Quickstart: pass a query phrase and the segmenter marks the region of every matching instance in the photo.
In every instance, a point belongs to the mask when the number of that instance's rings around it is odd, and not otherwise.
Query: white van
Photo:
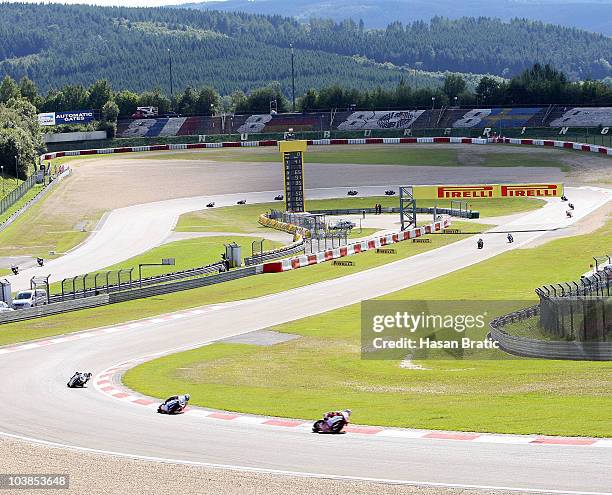
[[[14,309],[23,309],[30,308],[47,304],[47,294],[45,290],[39,289],[33,290],[27,290],[18,292],[13,301],[12,305]]]

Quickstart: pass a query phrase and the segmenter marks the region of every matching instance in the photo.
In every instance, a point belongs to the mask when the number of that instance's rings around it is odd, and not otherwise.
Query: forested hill
[[[158,8],[134,9],[130,8],[1,3],[0,8],[0,76],[8,74],[17,79],[27,74],[43,91],[68,84],[87,84],[106,77],[115,88],[139,90],[168,86],[168,48],[172,56],[175,88],[179,90],[188,85],[211,85],[225,95],[236,89],[248,90],[276,80],[287,88],[290,76],[290,41],[297,47],[296,60],[299,93],[310,87],[322,87],[336,83],[361,88],[396,85],[402,74],[411,84],[414,72],[398,69],[398,65],[433,71],[445,70],[513,76],[537,60],[552,64],[573,78],[602,78],[612,76],[612,38],[577,30],[516,20],[509,23],[483,18],[451,21],[436,17],[431,23],[417,22],[404,26],[396,22],[384,30],[370,31],[350,20],[336,25],[333,21],[315,20],[306,25],[289,18],[224,12]],[[421,75],[421,85],[428,81]]]
[[[464,17],[478,17],[484,15],[505,20],[516,18],[523,18],[584,29],[588,31],[612,35],[612,23],[610,19],[612,0],[434,0],[273,0],[234,0],[210,1],[190,4],[192,8],[234,11],[261,14],[280,14],[307,21],[311,18],[331,18],[337,22],[350,17],[357,22],[362,18],[368,28],[383,28],[394,21],[411,22],[419,20],[428,21],[435,16],[443,16],[453,19]]]

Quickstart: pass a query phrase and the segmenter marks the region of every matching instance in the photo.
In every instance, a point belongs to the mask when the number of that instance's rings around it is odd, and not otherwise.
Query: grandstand
[[[236,133],[247,134],[282,133],[292,129],[296,132],[314,132],[327,130],[350,131],[447,128],[464,129],[476,129],[489,127],[497,130],[526,127],[585,127],[612,126],[612,107],[562,107],[550,105],[541,107],[511,108],[484,108],[470,109],[446,108],[431,110],[355,111],[337,111],[306,114],[276,114],[238,115],[219,117],[181,117],[127,120],[119,122],[117,136],[121,138],[226,134]]]
[[[238,127],[237,132],[242,133],[273,133],[286,132],[290,128],[297,132],[316,131],[321,130],[324,122],[328,120],[328,114],[265,114],[249,116],[246,121],[242,125]]]
[[[528,122],[533,119],[542,111],[542,107],[536,107],[532,108],[505,108],[483,109],[473,109],[464,114],[463,117],[455,121],[451,127],[458,128],[489,127],[496,128],[507,128],[528,126]]]
[[[366,130],[389,129],[406,129],[411,127],[418,118],[426,112],[423,110],[417,110],[413,111],[407,110],[401,111],[364,111],[352,113],[348,118],[337,126],[337,130]]]
[[[585,127],[612,126],[612,107],[599,107],[595,108],[585,107],[575,107],[573,108],[563,108],[561,115],[551,115],[552,119],[549,125],[551,127]]]

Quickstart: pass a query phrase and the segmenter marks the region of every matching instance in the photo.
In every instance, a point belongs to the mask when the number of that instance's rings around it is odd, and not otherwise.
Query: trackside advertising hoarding
[[[49,113],[44,113],[38,114],[38,122],[40,126],[54,126],[55,124],[55,113],[51,112]]]
[[[527,184],[496,184],[474,185],[439,185],[413,186],[414,199],[438,199],[457,200],[480,199],[505,198],[528,197],[561,197],[564,193],[564,185],[561,183],[531,183]]]
[[[91,122],[95,120],[95,115],[93,110],[76,110],[78,111],[51,112],[38,114],[39,125],[44,126],[52,126],[66,124],[82,124]]]
[[[75,123],[86,123],[90,122],[94,120],[94,110],[77,110],[79,111],[60,112],[56,112],[55,119],[57,125]]]

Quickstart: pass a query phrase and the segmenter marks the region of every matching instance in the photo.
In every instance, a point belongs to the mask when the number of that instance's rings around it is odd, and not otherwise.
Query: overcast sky
[[[11,3],[21,2],[32,3],[52,3],[75,4],[92,4],[104,6],[115,6],[113,5],[130,6],[147,7],[169,5],[175,5],[183,3],[188,3],[196,1],[208,1],[206,0],[46,0],[42,2],[39,0],[2,0]]]

